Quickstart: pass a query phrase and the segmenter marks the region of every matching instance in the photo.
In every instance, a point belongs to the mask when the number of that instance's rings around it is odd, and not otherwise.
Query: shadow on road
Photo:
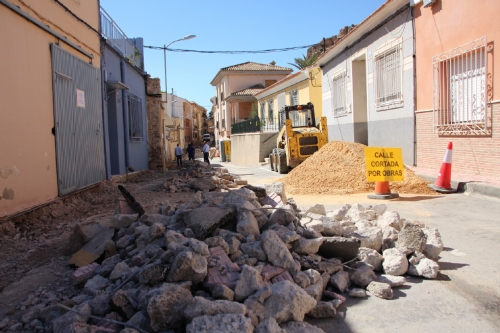
[[[469,264],[457,263],[447,262],[443,262],[439,261],[438,263],[440,268],[440,271],[456,270],[465,266],[470,266]]]
[[[426,200],[430,200],[435,199],[442,198],[442,196],[415,196],[413,197],[401,197],[392,199],[389,201],[402,201],[413,202]]]

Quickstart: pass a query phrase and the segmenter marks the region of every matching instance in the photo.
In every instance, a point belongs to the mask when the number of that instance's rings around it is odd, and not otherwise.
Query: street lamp
[[[180,41],[192,39],[196,37],[196,35],[188,35],[180,39],[178,39],[173,41],[167,45],[164,45],[164,62],[165,88],[166,97],[167,107],[168,105],[168,99],[167,80],[167,75],[166,56],[166,52],[168,47],[174,43]],[[173,100],[173,95],[172,98]]]

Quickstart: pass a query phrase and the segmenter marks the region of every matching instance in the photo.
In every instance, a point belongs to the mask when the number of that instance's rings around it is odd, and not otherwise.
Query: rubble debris
[[[139,214],[139,217],[143,215],[145,213],[144,209],[139,202],[137,202],[135,198],[121,185],[118,185],[118,188],[128,204]]]
[[[114,234],[114,228],[107,228],[97,234],[88,242],[77,252],[70,258],[69,263],[75,265],[79,267],[85,266],[90,264],[100,257],[104,253],[105,249],[106,241],[111,240]]]
[[[275,200],[265,188],[248,186],[227,192],[198,191],[190,200],[175,204],[158,202],[161,214],[146,214],[110,226],[110,217],[95,219],[101,222],[87,227],[83,224],[74,230],[80,239],[89,239],[75,255],[89,247],[97,248],[73,274],[74,289],[81,293],[63,301],[82,314],[47,307],[39,309],[26,300],[28,309],[23,318],[24,325],[38,320],[42,327],[50,328],[55,332],[63,332],[77,328],[83,330],[118,331],[117,325],[106,322],[106,318],[129,324],[129,333],[135,327],[145,332],[174,331],[199,332],[323,332],[318,328],[303,322],[305,316],[316,318],[335,317],[339,305],[347,301],[346,297],[365,298],[367,291],[372,295],[386,299],[393,298],[393,289],[406,283],[404,273],[436,279],[440,266],[434,261],[443,247],[437,229],[426,229],[423,224],[404,220],[384,205],[364,206],[360,204],[346,205],[334,211],[326,211],[322,204],[299,210],[292,200]],[[216,171],[206,172],[193,169],[191,177],[230,180],[232,176],[226,172]],[[178,175],[173,184],[181,190],[191,185],[186,176]],[[262,205],[274,199],[275,206]],[[222,190],[222,186],[214,184],[217,190]],[[89,238],[97,230],[101,231]]]

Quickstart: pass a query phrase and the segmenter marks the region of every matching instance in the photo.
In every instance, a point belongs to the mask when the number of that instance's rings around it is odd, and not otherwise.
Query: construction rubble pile
[[[77,266],[72,277],[79,294],[48,304],[32,306],[22,318],[26,325],[38,325],[39,330],[57,333],[82,332],[324,332],[304,321],[305,316],[316,318],[336,317],[336,309],[350,297],[366,297],[370,295],[391,300],[394,289],[406,283],[405,274],[434,279],[438,276],[438,256],[443,247],[438,230],[426,228],[422,223],[406,221],[395,211],[388,211],[385,204],[365,207],[359,204],[345,205],[334,211],[325,211],[324,205],[317,205],[300,212],[292,198],[287,200],[283,183],[249,186],[227,191],[219,188],[229,179],[227,170],[200,171],[205,177],[196,179],[190,186],[199,188],[190,201],[177,205],[165,202],[156,214],[123,214],[123,203],[118,209],[119,214],[77,226],[68,245],[76,251],[69,262]],[[178,176],[177,183],[184,183],[186,176]]]

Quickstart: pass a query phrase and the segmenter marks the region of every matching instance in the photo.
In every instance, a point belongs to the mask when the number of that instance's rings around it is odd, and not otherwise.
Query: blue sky
[[[101,0],[101,5],[126,34],[129,38],[142,37],[145,45],[162,46],[187,35],[194,34],[196,38],[171,44],[171,48],[203,50],[255,50],[310,45],[320,42],[322,38],[336,35],[341,28],[347,25],[358,24],[385,2],[384,0],[270,0],[234,1],[222,0],[184,0],[180,1],[162,0]],[[268,63],[274,60],[277,65],[291,67],[288,63],[306,53],[306,49],[278,53],[233,55],[225,54],[204,54],[167,52],[167,76],[169,93],[173,87],[175,93],[181,97],[194,101],[210,110],[210,98],[215,95],[215,88],[209,84],[220,68],[249,61]],[[164,82],[163,50],[145,49],[145,70],[153,77],[161,78],[163,90]]]

